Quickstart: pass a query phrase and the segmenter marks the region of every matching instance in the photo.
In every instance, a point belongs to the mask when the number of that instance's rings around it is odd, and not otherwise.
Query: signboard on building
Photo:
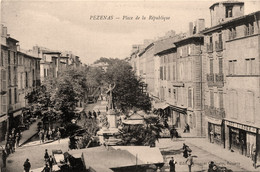
[[[258,130],[254,127],[248,126],[243,124],[235,123],[237,122],[226,121],[226,123],[229,127],[230,126],[244,130],[250,132],[256,133],[256,130]]]

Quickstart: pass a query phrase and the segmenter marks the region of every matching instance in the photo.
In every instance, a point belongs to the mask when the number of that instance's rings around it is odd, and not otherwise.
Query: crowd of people
[[[9,155],[13,153],[14,153],[16,148],[19,147],[19,143],[21,138],[22,133],[18,130],[16,130],[13,128],[10,135],[7,136],[7,141],[5,147],[6,148],[2,150],[2,156],[3,162],[3,166],[6,167],[6,160]]]
[[[60,141],[61,135],[60,130],[59,132],[59,127],[56,131],[53,127],[53,129],[49,128],[48,130],[40,129],[40,131],[38,133],[39,138],[40,142],[40,143],[44,143],[49,140],[56,140]]]

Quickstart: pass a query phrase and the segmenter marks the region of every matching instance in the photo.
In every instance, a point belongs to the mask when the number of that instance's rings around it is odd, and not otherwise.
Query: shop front
[[[224,132],[224,128],[222,124],[222,120],[218,119],[214,119],[209,117],[206,118],[207,122],[207,134],[209,142],[212,143],[220,145],[224,145],[225,139]]]
[[[171,106],[170,104],[169,109],[172,115],[172,122],[175,127],[178,128],[184,129],[187,122],[187,110],[188,109],[179,107],[172,105]]]
[[[225,125],[227,126],[229,135],[229,141],[228,139],[229,145],[229,149],[233,151],[238,152],[243,155],[250,158],[254,161],[256,158],[259,161],[260,156],[257,150],[260,150],[259,139],[259,130],[258,128],[243,124],[231,121],[225,121]]]

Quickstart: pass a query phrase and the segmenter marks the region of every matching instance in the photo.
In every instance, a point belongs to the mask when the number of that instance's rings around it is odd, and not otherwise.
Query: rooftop
[[[244,4],[244,2],[238,1],[231,0],[227,1],[217,2],[212,5],[209,7],[210,9],[217,5],[222,4],[226,5],[235,4]]]

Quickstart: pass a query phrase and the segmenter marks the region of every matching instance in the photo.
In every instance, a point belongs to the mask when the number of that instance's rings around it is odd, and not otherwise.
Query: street
[[[206,138],[180,138],[177,140],[170,140],[170,138],[165,138],[163,139],[159,139],[159,142],[156,143],[156,146],[160,148],[162,155],[163,155],[165,164],[162,171],[169,171],[169,161],[172,156],[174,157],[175,161],[177,161],[176,167],[176,171],[187,171],[188,169],[185,161],[186,161],[182,154],[182,149],[183,143],[187,144],[191,148],[194,161],[194,164],[191,171],[207,171],[209,162],[213,161],[220,166],[224,166],[235,171],[249,171],[241,167],[239,163],[234,161],[228,161],[225,159],[204,149],[205,145],[212,145],[204,140]],[[23,170],[23,164],[27,157],[31,161],[31,169],[39,168],[44,166],[44,152],[46,148],[50,154],[53,149],[59,149],[64,152],[68,151],[68,143],[69,139],[67,138],[61,140],[59,144],[58,141],[55,141],[43,144],[40,144],[38,140],[30,142],[18,148],[15,153],[10,155],[7,160],[7,167],[4,172],[19,172]],[[92,111],[95,106],[100,104],[100,102],[96,102],[98,103],[88,105],[85,112]],[[77,121],[79,125],[84,124],[84,117],[82,117],[81,121]],[[217,151],[223,151],[221,147],[217,148],[213,148]],[[239,155],[237,157],[237,158],[239,162]]]

